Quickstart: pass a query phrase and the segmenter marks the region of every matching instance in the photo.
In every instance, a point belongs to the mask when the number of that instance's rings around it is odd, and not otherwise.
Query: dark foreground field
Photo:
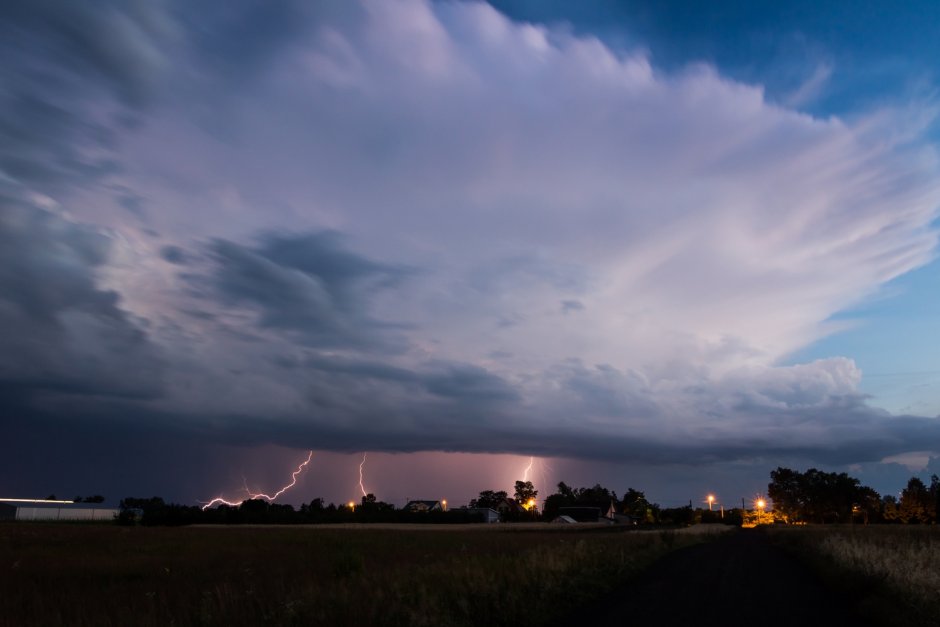
[[[0,625],[183,625],[514,625],[730,625],[793,626],[940,625],[940,528],[861,527],[740,530],[703,526],[680,531],[637,531],[600,527],[551,527],[546,525],[396,526],[209,527],[159,528],[90,525],[0,524],[0,596],[5,602]]]
[[[940,627],[940,526],[845,525],[766,528],[729,533],[714,542],[692,546],[670,553],[592,606],[588,615],[605,625],[693,625],[700,626],[750,624],[762,626]],[[577,613],[555,622],[558,626],[576,623]]]
[[[597,604],[592,616],[605,625],[654,625],[758,625],[762,627],[823,626],[835,627],[840,625],[862,627],[874,625],[849,591],[837,592],[796,557],[770,541],[762,530],[742,530],[725,536],[714,542],[690,547],[665,556],[639,577],[614,591]]]
[[[0,625],[124,626],[129,625],[546,625],[597,599],[668,552],[701,542],[702,534],[683,532],[628,532],[599,528],[555,528],[544,525],[482,526],[435,528],[216,527],[156,528],[30,523],[0,525],[0,595],[5,600]]]

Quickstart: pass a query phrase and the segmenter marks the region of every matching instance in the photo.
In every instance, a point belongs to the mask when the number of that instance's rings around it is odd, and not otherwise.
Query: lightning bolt
[[[528,465],[525,469],[523,475],[523,482],[528,481],[528,477],[531,470],[534,464],[534,457],[530,457],[529,460]]]
[[[539,461],[539,474],[541,485],[544,486],[548,485],[547,476],[548,478],[549,474],[554,472],[552,468],[546,463],[544,459],[540,458]]]
[[[367,453],[364,451],[362,460],[359,466],[359,486],[363,497],[367,496],[367,493],[363,485],[363,468],[366,461]]]
[[[239,501],[228,501],[221,497],[217,497],[208,502],[203,505],[202,510],[218,505],[223,504],[234,507],[238,506],[246,500],[260,498],[272,502],[285,492],[292,488],[296,484],[298,476],[302,473],[304,469],[311,461],[313,452],[312,450],[308,452],[308,457],[297,468],[292,474],[292,481],[286,485],[272,495],[261,493],[252,493],[248,487],[247,481],[244,481],[244,489],[248,497]]]

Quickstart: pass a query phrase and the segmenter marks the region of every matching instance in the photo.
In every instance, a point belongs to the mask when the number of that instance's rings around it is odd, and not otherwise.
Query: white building
[[[113,521],[120,511],[119,509],[96,506],[88,503],[53,502],[19,500],[0,500],[0,519],[24,521]]]

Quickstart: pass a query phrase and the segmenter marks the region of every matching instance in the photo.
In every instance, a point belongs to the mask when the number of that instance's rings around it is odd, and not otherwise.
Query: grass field
[[[940,614],[940,527],[912,525],[812,526],[771,530],[775,539],[795,551],[818,571],[832,587],[862,599],[867,614],[876,619],[878,625],[938,625]]]
[[[601,595],[666,552],[702,540],[699,534],[667,531],[625,532],[603,528],[500,525],[393,527],[126,527],[79,524],[8,523],[0,526],[0,592],[7,603],[0,617],[1,625],[333,625],[542,625]]]

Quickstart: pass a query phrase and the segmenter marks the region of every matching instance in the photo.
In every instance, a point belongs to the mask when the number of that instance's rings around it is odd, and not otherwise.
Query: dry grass
[[[2,625],[338,625],[541,625],[605,592],[667,551],[701,541],[701,536],[681,532],[625,533],[601,529],[479,525],[468,528],[445,526],[362,528],[285,527],[154,528],[14,523],[0,525],[0,590],[9,603],[0,617]]]
[[[827,578],[836,583],[844,590],[866,598],[870,611],[886,624],[904,625],[932,623],[940,613],[940,526],[922,526],[880,525],[876,526],[831,527],[808,527],[773,531],[774,535],[799,550],[801,554],[811,559]]]

